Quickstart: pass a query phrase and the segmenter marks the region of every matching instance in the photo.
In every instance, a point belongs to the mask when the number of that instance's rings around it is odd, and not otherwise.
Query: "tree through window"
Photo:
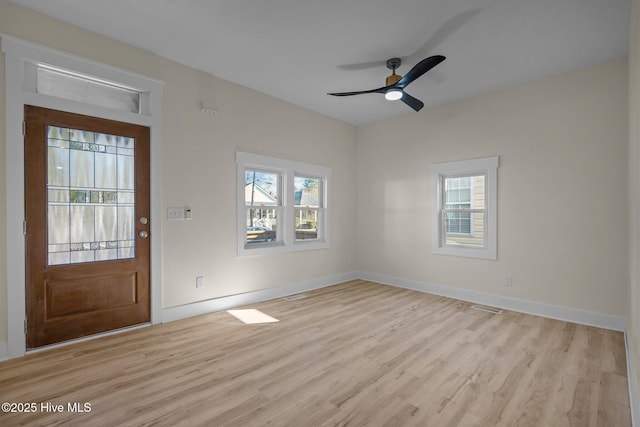
[[[331,169],[323,166],[246,153],[236,152],[236,159],[238,170],[238,252],[240,256],[279,252],[321,249],[328,247],[328,192]]]

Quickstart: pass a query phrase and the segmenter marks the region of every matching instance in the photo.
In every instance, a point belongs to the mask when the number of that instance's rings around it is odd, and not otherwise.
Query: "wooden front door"
[[[150,133],[147,127],[25,105],[25,172],[27,348],[33,348],[138,324],[150,322],[150,288],[149,183]]]

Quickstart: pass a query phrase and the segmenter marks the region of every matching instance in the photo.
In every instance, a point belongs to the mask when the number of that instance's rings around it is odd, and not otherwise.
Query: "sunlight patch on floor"
[[[242,309],[240,310],[227,310],[228,313],[232,315],[246,324],[251,324],[270,323],[279,322],[279,320],[272,317],[256,309]]]

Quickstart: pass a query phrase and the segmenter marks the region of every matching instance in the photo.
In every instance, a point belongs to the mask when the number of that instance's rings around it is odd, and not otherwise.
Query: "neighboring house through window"
[[[433,237],[432,248],[434,253],[488,259],[497,259],[497,202],[497,170],[499,162],[498,156],[488,158],[433,164],[431,168],[433,183],[433,219]]]
[[[294,196],[295,218],[295,241],[308,240],[314,240],[318,239],[318,226],[322,227],[322,211],[323,213],[322,193],[324,186],[321,178],[298,176],[294,176]]]
[[[246,168],[244,172],[245,182],[244,202],[244,207],[246,214],[246,245],[250,245],[258,243],[283,241],[277,227],[278,219],[281,215],[280,192],[281,173],[276,171],[272,172]]]
[[[471,185],[471,177],[452,177],[445,180],[445,192],[444,196],[446,209],[452,212],[445,216],[445,229],[448,234],[462,234],[467,235],[471,234],[471,214],[467,211],[472,208]],[[453,213],[457,210],[462,210],[462,212]]]
[[[239,152],[235,155],[238,166],[238,252],[240,256],[257,254],[315,249],[328,248],[328,211],[327,200],[329,180],[331,169],[323,166]]]

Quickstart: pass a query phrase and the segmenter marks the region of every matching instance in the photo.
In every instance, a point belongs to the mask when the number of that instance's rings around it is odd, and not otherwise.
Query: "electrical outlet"
[[[197,277],[196,278],[196,288],[202,288],[206,285],[205,284],[204,276],[199,276]]]
[[[171,207],[167,209],[167,218],[170,220],[184,220],[185,218],[185,209],[181,207]]]
[[[504,286],[510,287],[513,286],[513,279],[511,275],[507,275],[505,276],[504,277]]]

